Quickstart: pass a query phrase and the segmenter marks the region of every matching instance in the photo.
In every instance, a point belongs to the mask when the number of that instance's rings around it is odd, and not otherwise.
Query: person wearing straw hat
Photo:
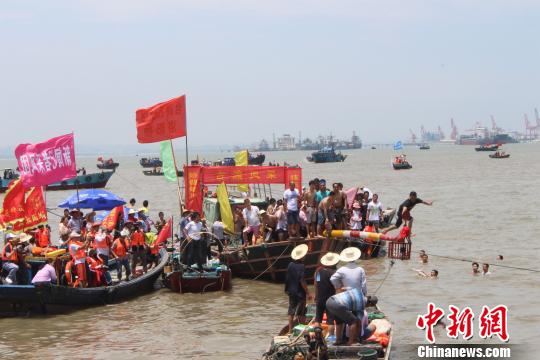
[[[340,261],[347,263],[337,270],[330,279],[337,292],[345,291],[350,289],[355,288],[361,291],[366,298],[367,296],[367,286],[365,272],[363,268],[359,266],[356,262],[361,256],[361,250],[355,247],[349,247],[340,252]]]
[[[17,245],[19,242],[19,237],[9,232],[6,236],[7,244],[3,247],[1,255],[2,257],[2,269],[8,273],[4,281],[8,284],[17,284],[17,273],[19,269],[18,262],[18,256]]]
[[[327,252],[320,260],[322,266],[317,269],[314,276],[315,297],[316,309],[315,324],[321,324],[325,310],[327,314],[328,333],[333,335],[333,329],[334,321],[331,315],[326,310],[326,301],[335,294],[335,289],[330,280],[331,276],[335,273],[337,264],[339,261],[339,254],[331,252]]]
[[[304,323],[305,319],[306,305],[306,297],[311,300],[312,298],[309,292],[305,278],[305,273],[304,258],[308,251],[308,246],[305,244],[300,244],[293,249],[291,253],[292,262],[288,265],[285,283],[285,292],[289,297],[288,318],[289,328],[289,332],[292,332],[295,317],[298,318],[299,323]]]
[[[69,214],[70,214],[71,218],[68,222],[68,228],[73,232],[75,232],[80,233],[82,228],[83,222],[82,213],[79,209],[75,208],[77,209],[72,209]]]

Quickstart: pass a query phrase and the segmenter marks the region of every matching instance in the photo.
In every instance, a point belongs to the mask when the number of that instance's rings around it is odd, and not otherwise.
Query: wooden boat
[[[265,155],[261,153],[260,153],[255,156],[254,156],[251,154],[249,154],[249,156],[248,161],[249,165],[261,165],[264,163],[265,159]]]
[[[359,359],[370,359],[389,360],[392,347],[393,331],[393,325],[388,332],[388,343],[385,347],[375,341],[369,341],[365,340],[358,344],[351,346],[346,345],[340,346],[336,346],[325,341],[327,348],[328,359],[356,360]],[[278,336],[274,337],[268,350],[263,356],[262,360],[272,360],[278,358],[284,358],[279,356],[289,351],[289,344],[293,341],[297,339],[294,350],[302,352],[306,356],[309,351],[310,347],[303,336],[295,335],[291,335],[287,336],[288,330],[288,324],[281,329]],[[367,306],[366,309],[368,316],[376,316],[388,320],[385,314],[376,306]],[[308,312],[306,317],[307,325],[315,315],[310,313],[308,304]],[[272,356],[275,354],[278,356]]]
[[[164,176],[164,174],[162,170],[160,169],[156,169],[152,170],[143,170],[143,174],[147,176]],[[183,177],[183,171],[179,170],[177,170],[177,174],[179,177]]]
[[[46,311],[50,306],[73,307],[86,307],[116,303],[152,291],[155,283],[158,278],[162,273],[164,267],[169,260],[169,254],[165,251],[160,252],[161,258],[159,264],[144,274],[129,281],[123,282],[108,287],[74,288],[69,286],[49,284],[36,286],[32,285],[0,285],[0,305],[6,307],[11,305],[14,309],[18,306],[29,306],[36,305],[41,307],[42,311]]]
[[[47,185],[47,190],[62,190],[81,189],[100,188],[104,188],[112,175],[114,174],[114,171],[110,171],[106,172],[105,171],[98,173],[93,173],[84,175],[80,175],[70,179],[59,182],[54,183]]]
[[[340,153],[336,153],[334,147],[325,147],[313,153],[307,159],[308,161],[316,163],[342,162],[346,159],[347,155],[344,155]]]
[[[487,144],[488,145],[482,145],[475,148],[476,151],[497,151],[499,147],[499,145],[495,144],[491,145]]]
[[[139,160],[140,165],[144,168],[149,168],[162,167],[163,164],[160,158],[155,157],[153,158],[146,158],[144,157]]]
[[[205,268],[201,271],[191,270],[186,266],[179,262],[178,254],[173,254],[172,267],[172,272],[166,274],[163,283],[166,287],[175,292],[184,293],[201,293],[213,291],[227,291],[231,289],[231,271],[225,264],[214,266],[211,268]]]
[[[412,166],[409,162],[405,160],[406,161],[397,162],[393,161],[392,164],[394,170],[411,169],[412,167]]]
[[[107,170],[115,170],[119,165],[119,163],[118,162],[114,162],[112,158],[105,160],[101,157],[100,157],[96,160],[98,161],[97,165],[96,165],[98,169]]]
[[[491,158],[500,159],[505,158],[509,158],[511,154],[501,153],[496,152],[495,154],[489,154],[488,156]]]

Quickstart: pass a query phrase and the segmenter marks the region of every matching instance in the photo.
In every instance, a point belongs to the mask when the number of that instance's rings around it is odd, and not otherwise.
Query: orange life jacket
[[[86,251],[83,247],[83,243],[80,242],[73,239],[69,245],[69,249],[70,255],[71,255],[73,260],[80,260],[84,258],[86,258]],[[80,247],[79,248],[75,250],[71,248],[71,245],[77,245]]]
[[[114,252],[117,257],[124,257],[127,253],[127,244],[119,238],[115,240],[113,246],[115,247]]]
[[[136,231],[132,234],[131,239],[131,246],[144,246],[145,242],[143,233],[139,231]]]
[[[15,250],[12,244],[8,242],[4,247],[2,251],[2,260],[5,261],[17,262],[18,260],[18,256],[16,248]],[[7,249],[9,245],[9,252],[11,252],[11,254],[8,258],[7,255],[8,251]]]
[[[49,232],[47,228],[43,229],[43,230],[38,232],[37,241],[37,246],[44,248],[50,245],[50,236]]]
[[[94,243],[93,241],[94,247],[96,249],[100,248],[105,249],[109,248],[109,244],[110,244],[108,236],[104,236],[101,240],[98,240],[98,237],[94,237]]]

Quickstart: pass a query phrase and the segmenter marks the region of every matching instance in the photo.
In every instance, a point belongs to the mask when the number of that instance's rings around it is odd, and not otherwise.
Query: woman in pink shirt
[[[32,280],[32,284],[37,285],[35,284],[40,284],[56,282],[57,280],[56,270],[55,269],[51,264],[54,260],[52,258],[48,258],[45,265],[38,271]]]

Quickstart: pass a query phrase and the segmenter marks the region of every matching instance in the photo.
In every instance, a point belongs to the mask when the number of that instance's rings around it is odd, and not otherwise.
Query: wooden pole
[[[168,140],[170,141],[171,148],[173,159],[175,169],[175,173],[177,181],[177,190],[180,213],[180,217],[183,211],[183,206],[181,196],[180,184],[180,180],[178,174],[178,170],[175,158],[175,156],[172,139]]]

